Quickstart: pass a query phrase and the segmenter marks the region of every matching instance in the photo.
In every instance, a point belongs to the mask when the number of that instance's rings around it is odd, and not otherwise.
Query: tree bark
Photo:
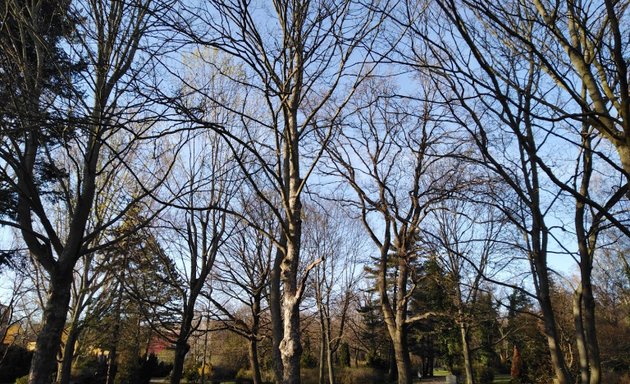
[[[179,334],[175,344],[174,358],[170,381],[171,384],[179,384],[183,375],[184,360],[190,348],[188,342],[188,336],[190,332],[192,321],[192,314],[185,313],[184,316]]]
[[[60,384],[68,384],[70,380],[71,376],[71,370],[74,357],[75,347],[77,339],[79,334],[79,330],[76,323],[73,318],[73,322],[70,327],[65,345],[64,346],[62,358],[62,362],[59,368],[57,376],[57,382]]]
[[[257,341],[255,336],[250,339],[249,344],[249,358],[250,366],[252,370],[252,374],[253,384],[262,384],[262,379],[259,362],[257,350]]]
[[[589,384],[599,384],[601,380],[601,364],[599,346],[596,329],[595,302],[592,291],[592,287],[589,273],[589,278],[582,281],[582,293],[583,309],[585,321],[585,325],[586,345],[589,359],[590,377]]]
[[[567,368],[563,354],[559,344],[556,323],[550,296],[549,280],[547,274],[546,267],[546,263],[540,261],[538,255],[533,262],[535,266],[534,274],[537,278],[537,298],[543,314],[544,333],[547,340],[548,347],[550,352],[551,361],[558,384],[569,384],[572,382],[570,373]]]
[[[41,330],[37,337],[35,353],[34,352],[29,375],[29,384],[49,384],[53,381],[52,377],[55,371],[56,360],[56,356],[59,351],[59,343],[65,324],[68,309],[70,301],[72,280],[71,273],[57,270],[51,273],[51,284],[48,299],[44,311],[44,322]]]
[[[321,331],[320,338],[321,336],[320,345],[320,349],[319,364],[318,368],[319,372],[318,371],[319,384],[325,384],[325,375],[326,353],[326,344],[325,340],[324,327],[323,323],[321,323]],[[320,321],[324,320],[323,319],[320,312]]]
[[[411,384],[412,382],[411,365],[407,341],[406,332],[403,330],[397,330],[396,334],[394,335],[393,346],[396,363],[397,373],[397,380],[398,384]]]
[[[289,295],[285,292],[283,303],[283,325],[284,337],[280,344],[280,350],[284,369],[283,374],[283,384],[300,384],[300,359],[302,351],[302,347],[300,341],[299,312],[299,306],[295,297]]]
[[[465,322],[463,318],[463,314],[460,313],[460,318],[458,319],[460,331],[461,340],[462,344],[462,353],[464,361],[464,365],[466,376],[466,384],[474,384],[474,374],[472,364],[471,354],[470,347],[468,339],[468,331]]]
[[[586,344],[583,324],[582,301],[582,296],[581,287],[579,287],[574,294],[572,309],[573,313],[577,348],[578,352],[580,377],[580,383],[589,384],[589,375],[590,377],[589,368],[588,355],[586,349]]]
[[[325,339],[326,343],[327,360],[329,384],[335,384],[334,366],[333,355],[333,350],[331,342],[330,318],[327,318],[327,331]]]
[[[280,348],[280,344],[284,336],[283,329],[283,324],[281,310],[281,301],[282,299],[280,287],[280,274],[281,270],[280,266],[283,258],[283,251],[278,247],[270,277],[269,305],[272,325],[272,366],[275,378],[277,384],[282,383],[284,370]],[[283,240],[284,244],[280,244],[283,246],[287,243]]]

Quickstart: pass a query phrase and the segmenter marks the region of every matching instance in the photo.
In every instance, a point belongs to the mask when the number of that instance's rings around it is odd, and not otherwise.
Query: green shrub
[[[451,370],[450,371],[454,376],[458,377],[458,378],[463,376],[464,374],[464,370],[462,367],[458,366],[453,366]]]
[[[481,384],[493,384],[495,374],[493,369],[487,366],[479,365],[474,366],[474,374],[476,383]]]
[[[313,368],[317,367],[318,363],[318,359],[312,354],[308,353],[304,353],[301,358],[301,367],[306,368]]]
[[[186,364],[183,371],[183,376],[187,381],[189,383],[198,383],[200,376],[199,372],[200,364],[197,364],[193,362],[189,362],[191,363]]]
[[[27,375],[20,377],[16,379],[15,384],[28,384],[28,380],[29,376]]]

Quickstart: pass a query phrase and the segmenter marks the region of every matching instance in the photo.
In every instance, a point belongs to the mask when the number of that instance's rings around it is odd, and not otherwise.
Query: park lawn
[[[436,369],[433,372],[434,376],[439,377],[441,377],[446,376],[450,374],[450,372],[446,370],[442,370]]]
[[[495,376],[493,383],[494,384],[509,384],[511,379],[510,375],[503,374],[499,374]]]

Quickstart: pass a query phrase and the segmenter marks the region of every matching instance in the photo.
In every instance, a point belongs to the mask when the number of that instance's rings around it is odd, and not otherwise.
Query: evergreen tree
[[[70,1],[47,0],[38,2],[37,6],[31,6],[27,1],[5,0],[2,4],[2,12],[0,26],[0,138],[4,149],[12,147],[21,151],[2,152],[1,158],[10,166],[0,171],[0,214],[16,220],[19,200],[25,198],[19,196],[20,183],[33,182],[32,188],[38,188],[43,196],[54,200],[58,192],[56,182],[67,176],[65,170],[39,152],[62,145],[75,135],[76,123],[77,117],[67,110],[60,108],[62,104],[75,102],[75,91],[72,81],[84,67],[81,61],[71,59],[61,46],[71,40],[79,19],[70,10]],[[29,175],[20,175],[21,172],[33,172]],[[17,169],[28,165],[27,169]]]
[[[453,332],[455,325],[447,316],[437,316],[426,319],[415,324],[410,332],[412,340],[410,344],[410,351],[421,358],[422,363],[421,372],[423,377],[432,377],[436,359],[441,357],[451,363],[456,356],[449,355],[448,345],[457,342],[457,334]],[[418,269],[416,286],[411,304],[411,310],[415,313],[422,313],[430,311],[434,311],[447,314],[453,310],[448,294],[449,290],[448,284],[449,280],[445,278],[445,273],[434,258],[429,258]]]

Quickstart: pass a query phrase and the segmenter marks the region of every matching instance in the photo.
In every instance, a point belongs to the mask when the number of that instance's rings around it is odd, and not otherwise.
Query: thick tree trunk
[[[302,347],[300,341],[299,312],[299,306],[295,297],[285,292],[283,302],[284,337],[280,344],[280,350],[284,369],[283,374],[283,384],[300,384],[300,360],[302,351]]]
[[[566,366],[564,356],[559,344],[554,312],[551,302],[550,295],[549,282],[546,271],[546,263],[536,263],[536,275],[538,278],[538,289],[537,296],[543,315],[544,333],[546,337],[550,354],[552,366],[556,377],[557,384],[568,384],[572,383],[571,376]]]
[[[583,325],[582,302],[581,286],[576,291],[574,295],[572,309],[573,313],[577,348],[579,360],[580,383],[585,384],[589,384],[589,365]]]
[[[393,342],[394,354],[396,362],[397,374],[397,380],[398,384],[411,384],[412,382],[411,364],[410,359],[406,337],[406,332],[403,330],[397,330]]]
[[[192,316],[185,316],[178,338],[176,342],[175,347],[173,366],[171,374],[170,383],[173,384],[179,384],[182,378],[183,374],[183,370],[184,362],[186,355],[189,351],[190,347],[187,342],[191,324],[192,320]]]
[[[33,357],[29,377],[29,384],[49,384],[53,381],[52,377],[56,368],[56,357],[59,351],[61,337],[65,324],[68,309],[70,301],[72,280],[71,273],[62,273],[58,271],[56,272],[51,272],[51,284],[47,302],[44,309],[43,324],[42,328],[37,338],[35,351]]]

